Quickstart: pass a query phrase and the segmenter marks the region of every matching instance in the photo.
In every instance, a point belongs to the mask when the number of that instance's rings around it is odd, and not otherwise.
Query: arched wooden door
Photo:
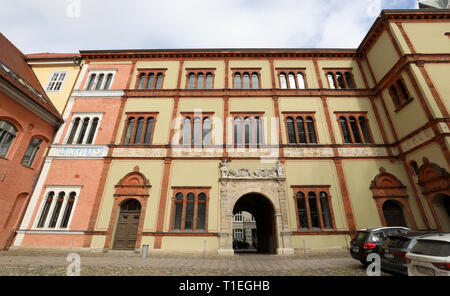
[[[387,226],[402,226],[406,227],[406,224],[402,209],[400,205],[393,201],[386,201],[383,205],[383,212],[386,222]]]
[[[124,250],[134,250],[136,246],[137,235],[139,224],[141,208],[140,204],[137,200],[133,199],[129,199],[122,203],[120,207],[120,211],[118,219],[115,237],[113,247],[113,249]]]

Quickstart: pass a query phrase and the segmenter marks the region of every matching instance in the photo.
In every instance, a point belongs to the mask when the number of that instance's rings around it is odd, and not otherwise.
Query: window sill
[[[401,110],[411,103],[414,99],[412,96],[411,98],[410,98],[405,102],[398,106],[396,108],[394,111],[396,113],[400,112]]]

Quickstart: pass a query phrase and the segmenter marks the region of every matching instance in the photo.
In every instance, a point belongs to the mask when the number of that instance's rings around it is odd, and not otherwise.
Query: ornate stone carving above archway
[[[219,167],[221,173],[220,184],[220,208],[221,212],[220,223],[221,228],[219,236],[220,242],[219,255],[233,255],[234,253],[232,246],[232,225],[233,209],[235,204],[242,196],[253,193],[261,195],[268,199],[273,207],[275,215],[276,227],[278,243],[277,253],[281,255],[289,255],[295,253],[291,247],[291,233],[288,226],[288,214],[286,198],[284,171],[283,165],[279,162],[272,168],[257,169],[251,173],[247,168],[235,169],[229,169],[228,162],[223,161]]]

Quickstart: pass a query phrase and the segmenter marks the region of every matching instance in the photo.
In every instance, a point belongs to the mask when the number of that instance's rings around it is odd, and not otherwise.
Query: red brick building
[[[25,60],[25,56],[4,36],[0,32],[0,249],[4,249],[13,238],[14,231],[20,221],[24,209],[35,184],[44,159],[45,154],[55,134],[62,122],[62,118],[45,93],[34,73]]]

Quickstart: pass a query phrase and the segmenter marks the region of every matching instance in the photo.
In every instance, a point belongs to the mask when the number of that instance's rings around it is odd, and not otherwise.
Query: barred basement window
[[[155,119],[158,113],[156,111],[151,113],[127,113],[127,117],[125,127],[124,134],[122,142],[124,144],[136,144],[134,145],[145,144],[143,145],[151,144],[152,140],[153,130],[155,122]]]
[[[79,193],[80,189],[66,188],[48,188],[44,194],[45,198],[42,202],[35,228],[52,229],[64,229],[68,227],[72,216],[76,198]]]
[[[66,79],[67,73],[66,71],[61,71],[57,72],[53,72],[49,81],[47,84],[46,91],[52,92],[56,92],[60,91],[65,80]]]
[[[286,124],[287,136],[289,144],[318,144],[317,138],[316,129],[314,121],[314,113],[306,112],[283,112]]]
[[[18,132],[18,131],[12,124],[7,121],[0,121],[0,157],[6,157],[7,154],[10,147]]]
[[[335,229],[334,217],[331,205],[331,199],[329,193],[329,186],[290,186],[293,187],[295,203],[297,214],[297,225],[300,230],[325,229]]]
[[[102,114],[84,114],[78,113],[74,115],[73,113],[71,126],[69,128],[70,132],[67,137],[66,144],[93,144],[102,116]]]
[[[359,113],[348,113],[344,114],[340,112],[335,112],[338,117],[338,121],[341,128],[343,138],[344,142],[348,144],[357,143],[373,143],[372,137],[370,131],[366,114]]]
[[[180,187],[173,187],[174,192],[174,196],[172,199],[172,212],[171,229],[181,231],[207,231],[207,215],[209,196],[208,198],[210,187],[188,187],[184,188]]]
[[[42,143],[42,140],[38,138],[33,138],[28,146],[26,151],[22,160],[22,163],[24,166],[31,167],[41,143]]]

